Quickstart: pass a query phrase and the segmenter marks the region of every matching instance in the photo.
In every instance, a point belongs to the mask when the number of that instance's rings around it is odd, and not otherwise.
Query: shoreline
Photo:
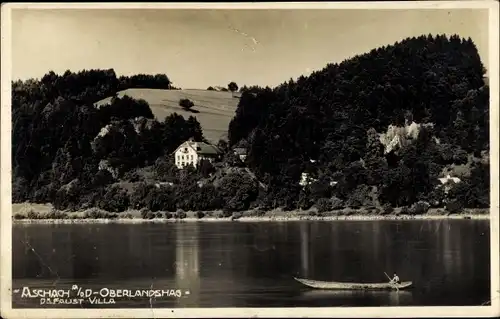
[[[287,222],[310,221],[323,221],[327,222],[340,221],[400,221],[423,220],[490,220],[490,214],[484,214],[476,215],[464,214],[462,215],[420,215],[412,216],[408,215],[398,216],[394,215],[390,216],[371,216],[361,215],[339,216],[325,216],[321,217],[313,216],[292,216],[288,217],[278,216],[246,217],[242,217],[235,219],[231,217],[224,218],[220,217],[205,217],[201,218],[189,217],[181,219],[177,218],[156,218],[152,219],[132,218],[100,218],[92,219],[88,218],[48,219],[13,219],[13,224],[107,224],[111,223],[128,224],[157,223],[180,223],[203,222]]]
[[[432,220],[461,219],[490,220],[490,209],[466,209],[459,213],[450,214],[441,209],[430,209],[427,213],[418,215],[402,214],[397,211],[387,214],[379,214],[367,213],[366,209],[361,208],[356,210],[348,209],[327,212],[320,214],[313,211],[285,211],[278,209],[264,212],[252,210],[236,212],[229,216],[223,216],[222,211],[209,211],[201,212],[189,211],[176,213],[166,212],[155,212],[145,218],[140,210],[131,209],[120,213],[112,213],[95,208],[77,211],[58,211],[50,204],[17,203],[12,205],[12,224],[104,224],[113,223],[128,224],[151,223],[202,222],[284,222],[317,221],[331,222],[336,221],[379,221]],[[197,214],[202,213],[200,219]]]

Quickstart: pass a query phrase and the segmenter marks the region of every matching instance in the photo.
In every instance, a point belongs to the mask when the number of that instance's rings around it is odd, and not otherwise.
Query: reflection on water
[[[378,301],[380,306],[398,306],[412,304],[412,292],[400,290],[401,291],[369,291],[337,290],[339,291],[331,290],[307,290],[302,293],[302,297],[306,300],[322,300],[327,303],[330,299],[330,302],[338,304],[338,301],[345,300],[351,301],[348,305],[352,304],[352,300],[356,300],[370,299]]]
[[[176,244],[175,248],[176,252],[176,257],[175,261],[176,267],[175,286],[189,291],[191,298],[179,299],[182,301],[178,306],[187,307],[191,305],[196,306],[200,292],[199,240],[199,223],[194,223],[186,227],[186,225],[178,224],[175,225],[176,240]]]
[[[310,276],[309,275],[309,247],[308,228],[306,223],[302,223],[300,226],[300,233],[301,255],[301,263],[302,269],[301,267],[302,274],[306,277]]]
[[[416,305],[478,305],[489,299],[489,221],[444,220],[440,221],[389,221],[363,222],[359,221],[262,223],[239,222],[227,223],[183,223],[128,225],[113,224],[101,225],[15,225],[13,231],[13,286],[50,287],[76,283],[89,285],[98,289],[104,286],[131,289],[180,289],[190,293],[181,299],[123,300],[116,307],[147,307],[153,301],[155,307],[280,307]],[[402,281],[413,281],[413,288],[408,291],[330,291],[312,290],[293,280],[293,276],[317,280],[355,282],[387,282],[385,273],[397,272]],[[14,306],[27,306],[25,302],[14,298]]]

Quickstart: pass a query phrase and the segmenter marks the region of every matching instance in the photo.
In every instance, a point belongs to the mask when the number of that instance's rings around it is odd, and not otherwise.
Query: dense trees
[[[299,178],[297,172],[306,170],[310,160],[315,160],[314,168],[323,178],[332,180],[341,175],[341,179],[334,190],[341,200],[347,200],[361,190],[363,185],[376,187],[376,200],[393,205],[409,205],[431,193],[435,187],[438,175],[446,165],[459,165],[467,163],[468,153],[477,157],[489,147],[488,104],[489,89],[483,81],[484,69],[472,39],[462,39],[457,36],[428,36],[406,39],[393,45],[379,48],[337,64],[332,64],[308,77],[300,77],[295,81],[291,80],[273,89],[254,87],[243,90],[236,114],[229,126],[229,141],[232,146],[245,138],[249,143],[248,165],[263,181],[268,175],[280,176],[278,183],[284,194],[293,193]],[[419,130],[417,139],[397,152],[385,153],[377,135],[386,131],[389,125],[403,127],[414,122],[418,124],[433,123]],[[489,184],[476,184],[478,193],[489,194]]]
[[[134,75],[129,77],[123,76],[119,77],[119,90],[124,90],[130,88],[139,88],[162,89],[173,89],[172,83],[168,77],[164,74],[149,75],[143,74]]]
[[[158,157],[171,153],[182,142],[191,137],[200,140],[204,139],[199,122],[192,116],[186,120],[181,116],[174,113],[160,122],[154,119],[150,107],[145,101],[132,99],[126,96],[122,98],[113,97],[109,104],[97,107],[91,104],[108,95],[115,96],[118,82],[112,70],[91,70],[78,73],[66,72],[62,77],[50,72],[39,81],[13,82],[12,108],[13,201],[57,202],[56,206],[65,207],[70,201],[79,202],[69,196],[71,192],[78,194],[78,198],[90,200],[99,195],[100,189],[114,180],[123,178],[124,174],[133,169],[153,164]],[[114,194],[103,193],[102,196],[110,196],[114,198]],[[120,205],[127,202],[120,198]],[[123,193],[116,193],[123,197]]]
[[[161,120],[155,119],[146,101],[116,97],[117,90],[131,87],[172,88],[170,80],[164,75],[123,77],[117,78],[113,70],[93,70],[59,76],[51,72],[39,80],[17,81],[12,84],[12,115],[13,201],[52,202],[59,209],[98,207],[115,213],[129,208],[146,208],[151,211],[204,210],[222,209],[226,212],[244,210],[252,207],[293,209],[314,207],[319,211],[349,207],[378,207],[380,213],[389,213],[392,207],[403,206],[413,213],[424,213],[429,207],[447,207],[455,211],[463,207],[489,207],[489,164],[487,156],[489,145],[489,89],[483,81],[484,70],[472,40],[439,35],[412,38],[354,57],[339,64],[331,64],[309,76],[291,80],[275,88],[243,87],[236,114],[229,125],[228,142],[219,141],[219,148],[224,151],[223,161],[214,165],[204,161],[196,167],[178,170],[171,156],[179,144],[190,138],[204,142],[203,130],[195,117],[185,118],[175,113]],[[467,168],[461,182],[446,195],[437,178],[446,170],[459,166]],[[247,147],[248,155],[244,164],[232,153],[231,147]],[[114,96],[107,105],[97,107],[92,104],[107,96]],[[307,186],[298,185],[304,172],[312,179]],[[229,84],[229,90],[238,91],[237,84]]]

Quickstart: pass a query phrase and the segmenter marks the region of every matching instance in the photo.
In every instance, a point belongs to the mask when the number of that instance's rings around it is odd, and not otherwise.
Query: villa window
[[[192,156],[191,154],[191,160],[195,159],[194,158],[193,154]]]

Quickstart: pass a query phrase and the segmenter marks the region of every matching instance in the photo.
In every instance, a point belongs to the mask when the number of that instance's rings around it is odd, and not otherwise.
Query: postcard
[[[372,2],[272,3],[9,3],[2,5],[1,210],[1,316],[7,318],[326,317],[438,317],[499,316],[499,190],[498,186],[499,132],[499,4],[495,1]]]

